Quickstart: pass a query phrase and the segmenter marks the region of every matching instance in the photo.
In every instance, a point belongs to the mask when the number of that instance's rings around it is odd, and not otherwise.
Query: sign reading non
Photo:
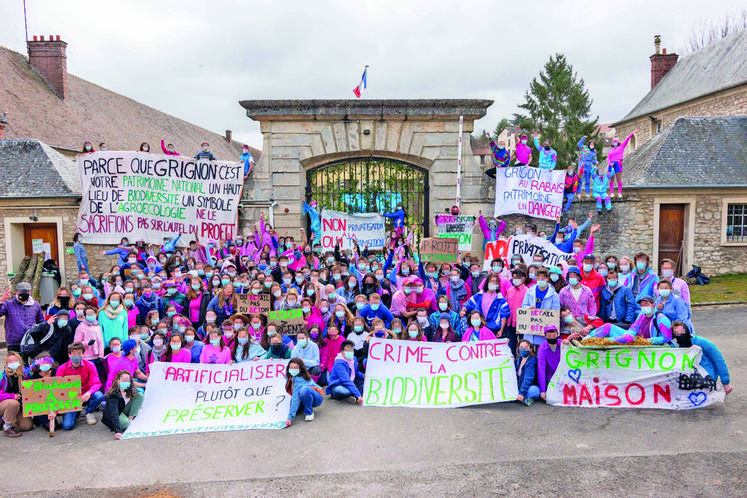
[[[421,245],[420,257],[422,262],[449,263],[456,263],[458,256],[459,248],[458,250],[459,241],[454,238],[427,238],[422,240]]]
[[[544,335],[544,330],[547,325],[553,325],[559,330],[560,310],[520,308],[517,311],[517,323],[516,332],[519,334]]]
[[[21,381],[21,394],[23,402],[23,416],[26,417],[49,414],[50,412],[61,413],[80,411],[82,407],[81,396],[81,376],[50,377]]]

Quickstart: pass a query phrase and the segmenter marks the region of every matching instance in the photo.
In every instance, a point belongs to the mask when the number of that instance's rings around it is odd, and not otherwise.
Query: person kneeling
[[[143,402],[144,397],[134,385],[132,382],[132,375],[126,370],[120,370],[116,375],[111,387],[106,395],[106,403],[102,417],[102,423],[115,433],[115,438],[120,439],[123,433],[127,428],[132,420],[136,417]]]
[[[323,389],[313,381],[302,359],[298,358],[292,358],[288,364],[286,374],[286,391],[291,397],[289,413],[285,425],[287,427],[291,425],[298,411],[303,409],[306,421],[311,421],[315,418],[313,409],[321,405],[323,401]]]
[[[104,395],[100,392],[101,384],[96,368],[93,363],[83,359],[85,348],[84,343],[76,342],[69,346],[70,360],[59,367],[56,372],[56,376],[61,377],[77,375],[81,376],[81,401],[85,407],[86,422],[90,425],[94,425],[97,423],[94,413],[104,399]],[[67,431],[73,429],[81,411],[76,412],[70,412],[62,414],[62,428]]]
[[[359,406],[363,404],[362,394],[364,378],[358,367],[354,352],[354,344],[351,340],[346,340],[341,343],[341,352],[337,355],[332,369],[329,375],[327,391],[333,399],[342,400],[354,397]]]
[[[672,325],[673,342],[680,348],[688,348],[692,346],[697,346],[701,348],[702,354],[700,364],[716,383],[720,378],[725,394],[728,395],[733,389],[730,383],[730,379],[729,372],[724,357],[714,343],[709,340],[699,336],[692,335],[688,325],[682,321],[675,321]]]
[[[539,388],[536,384],[537,370],[537,359],[533,355],[530,342],[526,340],[522,340],[519,344],[518,348],[519,356],[515,359],[517,375],[518,395],[516,399],[529,407],[534,401],[540,397],[540,392]]]

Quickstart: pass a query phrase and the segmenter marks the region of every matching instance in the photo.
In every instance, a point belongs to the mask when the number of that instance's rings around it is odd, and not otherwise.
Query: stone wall
[[[695,258],[694,263],[702,267],[705,274],[710,275],[747,272],[747,245],[737,246],[723,246],[721,237],[723,210],[723,195],[714,194],[710,195],[699,195],[697,199],[695,226]],[[742,193],[747,200],[747,189]]]

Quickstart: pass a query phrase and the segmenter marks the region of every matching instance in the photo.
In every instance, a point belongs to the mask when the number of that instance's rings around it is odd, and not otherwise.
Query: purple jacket
[[[576,300],[572,294],[570,285],[562,288],[559,294],[561,307],[564,306],[569,306],[574,317],[582,317],[585,315],[596,316],[597,312],[597,307],[596,300],[593,293],[588,287],[581,285],[582,290],[578,300]]]
[[[560,342],[556,343],[556,348],[554,352],[551,349],[546,339],[538,348],[538,381],[540,393],[546,392],[547,385],[554,374],[560,361]]]
[[[6,316],[5,331],[7,344],[17,346],[19,345],[26,331],[38,323],[44,321],[44,314],[39,304],[30,298],[26,305],[19,302],[17,298],[13,297],[0,306],[0,317]]]

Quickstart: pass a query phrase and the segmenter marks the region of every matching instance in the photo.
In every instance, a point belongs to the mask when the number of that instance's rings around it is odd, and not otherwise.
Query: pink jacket
[[[172,352],[171,363],[191,363],[191,351],[185,348],[181,348],[176,354]],[[162,361],[166,361],[162,357]]]
[[[518,162],[528,166],[531,160],[532,149],[528,145],[524,144],[519,141],[516,145],[516,157]]]
[[[179,153],[175,151],[170,153],[166,147],[165,141],[162,139],[160,143],[161,145],[162,152],[167,155],[172,155],[179,156]]]
[[[486,327],[482,326],[479,330],[477,340],[489,340],[496,339],[496,335]],[[467,329],[466,329],[462,337],[462,342],[470,342],[475,328],[471,326]]]
[[[340,347],[342,343],[345,339],[340,333],[334,341],[333,341],[328,338],[326,340],[326,345],[323,349],[325,350],[324,355],[324,360],[320,364],[330,373],[334,365],[335,360],[337,356],[340,352]],[[320,360],[322,355],[320,350]]]
[[[101,329],[97,322],[91,323],[84,319],[79,324],[75,331],[74,338],[74,342],[80,342],[85,345],[85,349],[83,357],[86,360],[92,361],[91,360],[104,357],[104,347]],[[92,346],[87,344],[92,340],[96,341]]]
[[[84,359],[77,369],[73,366],[71,361],[66,362],[58,368],[55,375],[59,377],[77,375],[81,375],[81,394],[92,394],[100,389],[101,385],[99,378],[98,373],[94,364]]]
[[[597,308],[596,300],[592,291],[587,287],[582,285],[582,290],[577,301],[572,294],[570,285],[562,288],[559,294],[560,304],[561,306],[569,306],[574,317],[582,317],[585,315],[596,316]]]
[[[521,307],[528,288],[523,284],[518,288],[512,285],[506,292],[504,296],[508,302],[511,315],[508,324],[508,326],[516,327],[517,310]]]
[[[611,148],[608,154],[607,159],[609,164],[616,161],[623,161],[624,150],[628,143],[633,136],[632,132],[621,144],[616,147]]]
[[[391,304],[391,313],[396,316],[401,316],[403,311],[407,311],[407,298],[403,290],[398,290],[393,294]]]

